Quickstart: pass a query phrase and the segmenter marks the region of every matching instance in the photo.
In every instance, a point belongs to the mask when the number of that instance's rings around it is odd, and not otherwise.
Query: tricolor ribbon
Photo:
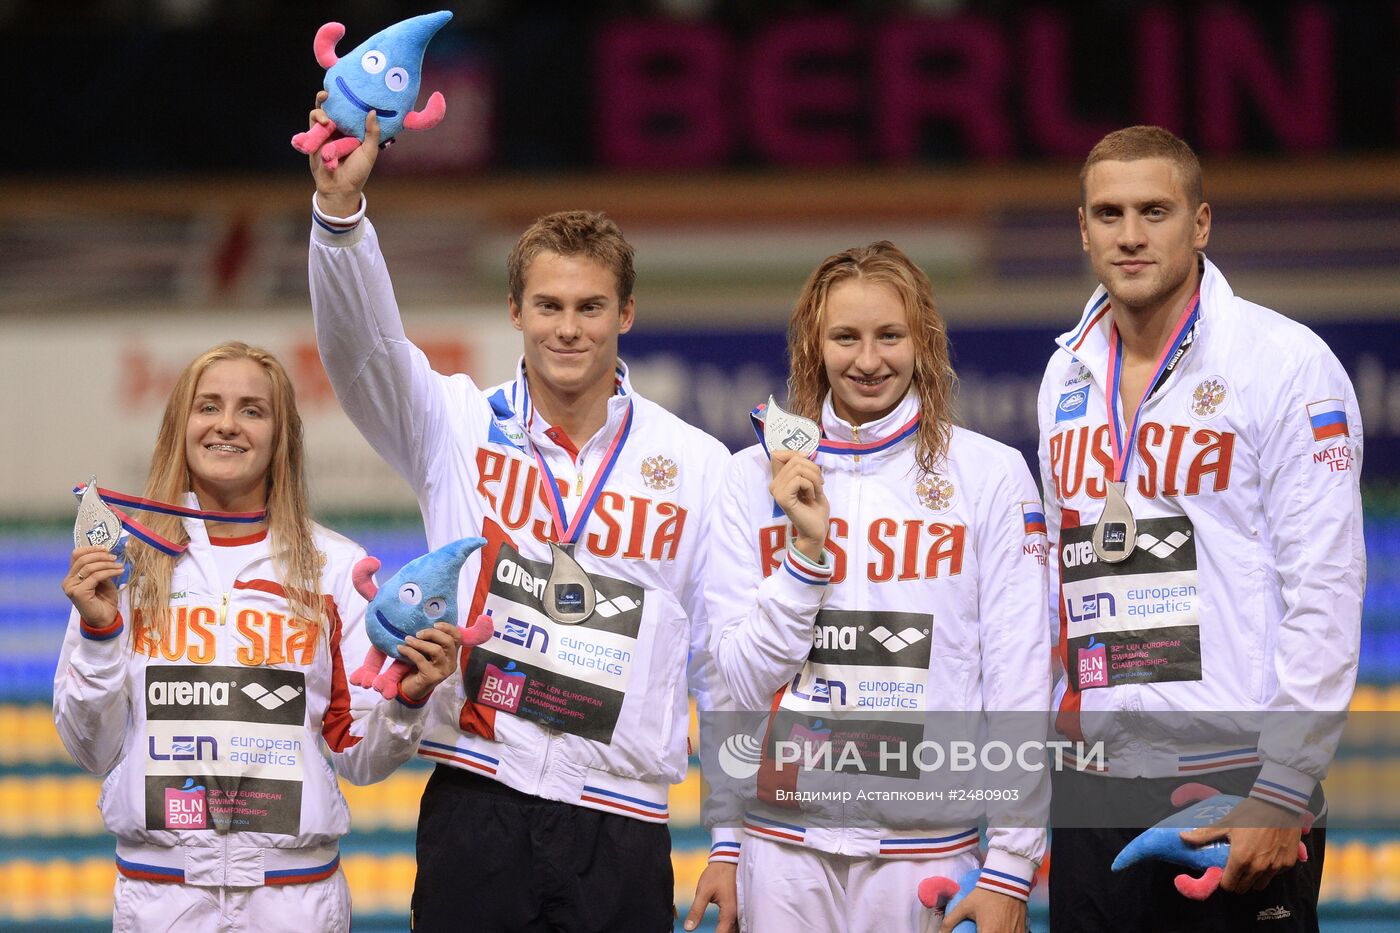
[[[1112,327],[1109,343],[1108,367],[1110,379],[1106,394],[1107,417],[1112,455],[1111,482],[1124,483],[1133,452],[1133,444],[1146,401],[1169,373],[1179,364],[1199,318],[1199,289],[1184,310],[1158,360],[1152,377],[1147,383],[1142,397],[1136,407],[1131,429],[1125,437],[1120,430],[1120,387],[1123,352],[1122,339],[1115,322]]]
[[[842,441],[832,439],[822,436],[816,452],[840,455],[867,455],[888,449],[916,433],[920,422],[920,414],[915,414],[912,418],[889,435],[866,442]],[[771,451],[768,451],[764,434],[764,421],[766,417],[766,402],[755,407],[750,414],[751,422],[761,446],[771,458]]]
[[[179,557],[189,546],[175,543],[156,533],[121,510],[143,511],[218,522],[252,524],[264,521],[267,516],[266,509],[250,512],[229,512],[206,510],[175,505],[116,492],[98,486],[97,491],[100,499],[110,507],[125,529],[133,536],[154,548],[171,556]],[[76,497],[81,498],[87,488],[87,484],[79,484],[72,489]]]
[[[546,491],[557,540],[562,545],[574,545],[582,536],[583,530],[625,445],[633,419],[634,406],[630,398],[621,425],[604,455],[602,464],[585,492],[573,519],[569,520],[557,481],[539,450],[538,445],[534,445],[534,454]]]
[[[841,441],[827,438],[823,435],[819,442],[816,453],[824,453],[848,456],[864,455],[882,451],[896,445],[917,432],[921,417],[917,412],[912,418],[890,435],[867,442],[855,442]],[[759,441],[766,454],[771,458],[772,452],[767,448],[764,428],[767,404],[761,403],[750,412],[751,422]],[[774,500],[772,517],[776,519],[783,515],[782,507]]]

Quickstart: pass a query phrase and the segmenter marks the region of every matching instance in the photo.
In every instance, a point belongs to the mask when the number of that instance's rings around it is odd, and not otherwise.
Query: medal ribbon
[[[189,546],[172,542],[121,511],[120,507],[136,511],[143,511],[213,521],[250,524],[265,521],[267,514],[266,509],[250,512],[224,512],[185,507],[128,495],[100,487],[96,490],[101,500],[110,506],[122,525],[130,534],[154,548],[174,557],[180,556]],[[86,484],[80,484],[73,489],[74,495],[80,498],[86,490]]]
[[[563,499],[553,473],[535,444],[533,451],[546,491],[557,540],[562,545],[573,545],[582,537],[583,529],[593,511],[610,474],[615,466],[627,439],[632,424],[634,407],[632,401],[628,399],[627,409],[620,427],[604,456],[602,464],[585,492],[571,522],[568,518]]]
[[[1120,432],[1120,387],[1123,351],[1122,340],[1115,323],[1112,327],[1109,343],[1108,367],[1110,379],[1106,396],[1107,417],[1113,462],[1110,481],[1124,484],[1133,452],[1133,448],[1145,402],[1182,359],[1194,328],[1199,319],[1199,289],[1183,312],[1159,358],[1154,373],[1137,405],[1131,429],[1125,437]]]
[[[840,441],[823,437],[818,444],[817,452],[841,455],[865,455],[881,451],[893,446],[916,433],[920,422],[920,416],[916,413],[910,420],[887,436],[866,442]],[[764,422],[767,403],[755,407],[750,415],[752,425],[764,450],[771,456],[771,451],[768,451],[764,434]]]

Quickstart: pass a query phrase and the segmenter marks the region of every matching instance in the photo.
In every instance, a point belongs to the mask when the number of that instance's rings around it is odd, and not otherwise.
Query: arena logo
[[[156,707],[174,706],[228,706],[230,702],[230,689],[236,687],[236,682],[212,681],[152,681],[147,687],[147,705]]]
[[[302,693],[304,688],[286,684],[279,687],[275,690],[270,691],[259,683],[249,683],[242,688],[242,692],[265,709],[274,710],[298,698]]]
[[[497,564],[496,575],[497,580],[504,584],[524,591],[534,596],[535,600],[542,600],[544,588],[547,582],[546,578],[538,577],[531,574],[522,566],[507,558],[503,558]]]
[[[856,650],[857,638],[861,627],[857,626],[817,625],[814,629],[813,646],[817,648],[847,650],[846,651]]]

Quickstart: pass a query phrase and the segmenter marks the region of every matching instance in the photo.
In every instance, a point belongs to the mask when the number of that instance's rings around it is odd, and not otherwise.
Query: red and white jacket
[[[939,472],[925,475],[917,466],[910,428],[919,404],[911,393],[883,420],[855,427],[837,417],[827,399],[821,425],[832,450],[817,453],[832,514],[823,565],[816,565],[786,545],[791,529],[769,495],[770,462],[758,444],[733,456],[711,533],[707,586],[714,661],[738,708],[822,714],[870,709],[874,715],[934,710],[1031,713],[1039,741],[1050,692],[1049,640],[1043,625],[1046,546],[1040,502],[1029,469],[1016,450],[956,426]],[[928,802],[913,825],[881,826],[883,812],[855,801],[825,808],[821,821],[804,821],[801,810],[774,808],[766,798],[744,813],[744,829],[751,835],[847,856],[924,858],[977,849],[979,831],[964,807]],[[1045,830],[1024,826],[989,828],[989,848],[980,885],[1025,900],[1045,846]],[[1033,810],[1048,788],[1035,780],[1019,809]],[[861,776],[853,786],[872,786]]]
[[[1105,742],[1107,777],[1164,777],[1263,765],[1252,795],[1300,812],[1330,766],[1357,671],[1365,561],[1359,479],[1364,439],[1356,398],[1346,372],[1322,340],[1301,324],[1235,296],[1218,268],[1203,259],[1198,325],[1183,358],[1143,407],[1127,480],[1127,499],[1137,522],[1136,550],[1120,564],[1098,562],[1088,538],[1102,511],[1111,456],[1106,398],[1112,306],[1100,285],[1048,364],[1039,395],[1040,462],[1051,546],[1053,620],[1068,675],[1057,687],[1057,723],[1065,733]]]
[[[702,586],[705,518],[729,453],[722,444],[636,393],[620,364],[604,427],[575,448],[535,411],[521,364],[514,380],[483,390],[465,374],[436,374],[421,350],[407,339],[374,228],[363,216],[328,218],[313,207],[309,281],[321,358],[343,409],[376,451],[410,483],[419,498],[429,548],[478,533],[489,543],[469,558],[462,573],[463,592],[475,592],[470,614],[488,611],[496,621],[496,636],[466,653],[458,676],[430,702],[431,721],[418,752],[425,759],[490,777],[528,794],[653,822],[669,821],[669,787],[687,772],[688,680],[702,709],[714,703],[705,646]],[[631,411],[629,431],[574,556],[594,581],[600,608],[582,625],[559,625],[542,611],[554,532],[535,452],[547,462],[571,518]]]
[[[310,882],[333,875],[339,866],[338,841],[350,828],[350,815],[336,775],[360,785],[380,781],[412,756],[426,720],[426,705],[383,700],[375,691],[347,686],[345,659],[357,667],[370,644],[362,626],[366,602],[353,588],[350,569],[366,554],[356,543],[316,525],[315,544],[326,559],[321,578],[326,620],[318,627],[292,615],[265,536],[225,593],[203,521],[185,519],[190,548],[174,563],[168,634],[157,642],[135,637],[125,590],[114,625],[97,631],[71,613],[54,684],[54,717],[62,741],[76,762],[90,773],[106,774],[99,802],[106,826],[117,838],[117,869],[130,878],[211,886],[249,886]]]

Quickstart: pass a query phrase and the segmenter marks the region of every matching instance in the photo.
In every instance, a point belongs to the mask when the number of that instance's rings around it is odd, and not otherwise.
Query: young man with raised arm
[[[489,542],[465,567],[461,585],[474,594],[470,614],[491,613],[496,636],[464,655],[456,690],[438,690],[419,754],[437,765],[422,798],[417,844],[418,872],[411,905],[414,930],[660,931],[674,922],[667,791],[687,770],[688,680],[702,709],[715,703],[705,645],[702,583],[704,518],[729,455],[722,444],[637,394],[618,355],[618,338],[635,323],[632,250],[614,223],[598,212],[565,212],[541,218],[526,231],[509,256],[509,314],[524,343],[515,378],[494,388],[480,388],[466,374],[439,375],[406,336],[362,192],[378,151],[378,121],[370,114],[365,142],[332,172],[311,156],[316,186],[310,254],[311,294],[320,353],[342,407],[373,447],[412,485],[419,499],[429,547],[479,533]],[[720,838],[697,890],[691,921],[712,901],[720,906],[720,929],[735,924],[734,846]]]

